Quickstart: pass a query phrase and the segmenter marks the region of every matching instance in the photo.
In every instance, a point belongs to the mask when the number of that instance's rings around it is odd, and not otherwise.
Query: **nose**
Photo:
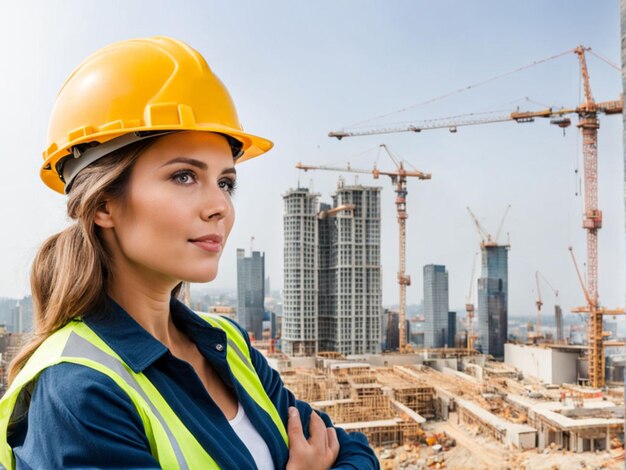
[[[202,220],[220,220],[227,216],[229,212],[233,210],[230,199],[230,195],[216,184],[211,184],[203,196],[203,201],[201,215]]]

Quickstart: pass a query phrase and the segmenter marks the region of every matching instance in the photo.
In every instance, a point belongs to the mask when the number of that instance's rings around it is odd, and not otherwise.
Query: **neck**
[[[170,282],[151,282],[147,282],[146,278],[135,273],[127,272],[113,272],[108,287],[108,295],[148,332],[170,349],[180,334],[174,325],[170,315],[171,290],[177,285]]]

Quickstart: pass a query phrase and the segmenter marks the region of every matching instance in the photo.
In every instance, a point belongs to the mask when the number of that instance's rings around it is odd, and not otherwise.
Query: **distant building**
[[[448,310],[449,306],[448,297],[448,273],[443,265],[438,265],[430,264],[423,267],[424,281],[424,310],[425,324],[424,347],[429,348],[441,348],[448,343]]]
[[[264,253],[257,251],[252,251],[250,256],[246,258],[244,249],[237,249],[237,322],[249,332],[253,334],[256,339],[262,339],[263,328],[264,306],[264,298],[265,296],[264,285],[265,278],[264,273]]]
[[[457,332],[456,323],[456,311],[452,311],[448,313],[448,329],[447,346],[451,348],[456,347],[456,336]]]
[[[381,349],[381,329],[382,299],[380,253],[380,188],[357,185],[346,187],[341,179],[331,204],[319,203],[319,194],[314,194],[303,188],[288,191],[283,197],[285,210],[284,217],[284,257],[285,269],[282,349],[289,355],[311,355],[321,351],[332,351],[348,354],[379,353]]]
[[[563,319],[562,310],[560,306],[559,305],[555,305],[555,313],[556,335],[556,341],[559,342],[563,341],[564,337],[563,332]]]
[[[269,311],[270,321],[270,338],[275,339],[279,338],[281,333],[281,328],[280,330],[281,324],[282,316],[279,316],[275,311]]]
[[[11,316],[10,331],[14,333],[28,333],[33,331],[33,316],[32,297],[29,296],[17,301],[15,306],[11,310]]]
[[[478,280],[478,321],[479,349],[482,353],[492,355],[497,358],[504,358],[504,345],[507,339],[508,325],[508,245],[498,245],[494,244],[481,244],[482,264],[482,271],[481,276]]]
[[[382,332],[382,351],[394,351],[399,349],[399,316],[398,312],[387,309],[384,309],[383,313]],[[408,327],[406,330],[408,336],[409,332]]]

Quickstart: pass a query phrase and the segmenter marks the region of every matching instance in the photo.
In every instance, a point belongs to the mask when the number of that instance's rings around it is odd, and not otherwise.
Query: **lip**
[[[221,251],[223,242],[223,237],[218,234],[210,234],[205,236],[194,239],[190,239],[189,242],[193,244],[199,248],[209,252],[213,252],[213,253]]]

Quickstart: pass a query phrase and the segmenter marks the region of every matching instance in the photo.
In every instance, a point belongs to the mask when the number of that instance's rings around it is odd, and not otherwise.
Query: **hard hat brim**
[[[83,139],[79,139],[72,142],[72,147],[74,146],[90,142],[98,142],[103,143],[133,132],[168,130],[177,131],[191,131],[212,132],[227,135],[238,140],[242,143],[243,153],[235,160],[236,164],[259,156],[270,150],[274,145],[272,141],[231,127],[214,124],[203,125],[199,124],[192,128],[169,126],[162,129],[153,126],[149,127],[140,127],[124,130],[124,132],[115,131],[103,132],[87,136]],[[48,187],[61,194],[65,194],[65,184],[59,176],[56,167],[58,161],[72,154],[72,148],[61,148],[49,155],[45,160],[40,170],[40,177]]]

